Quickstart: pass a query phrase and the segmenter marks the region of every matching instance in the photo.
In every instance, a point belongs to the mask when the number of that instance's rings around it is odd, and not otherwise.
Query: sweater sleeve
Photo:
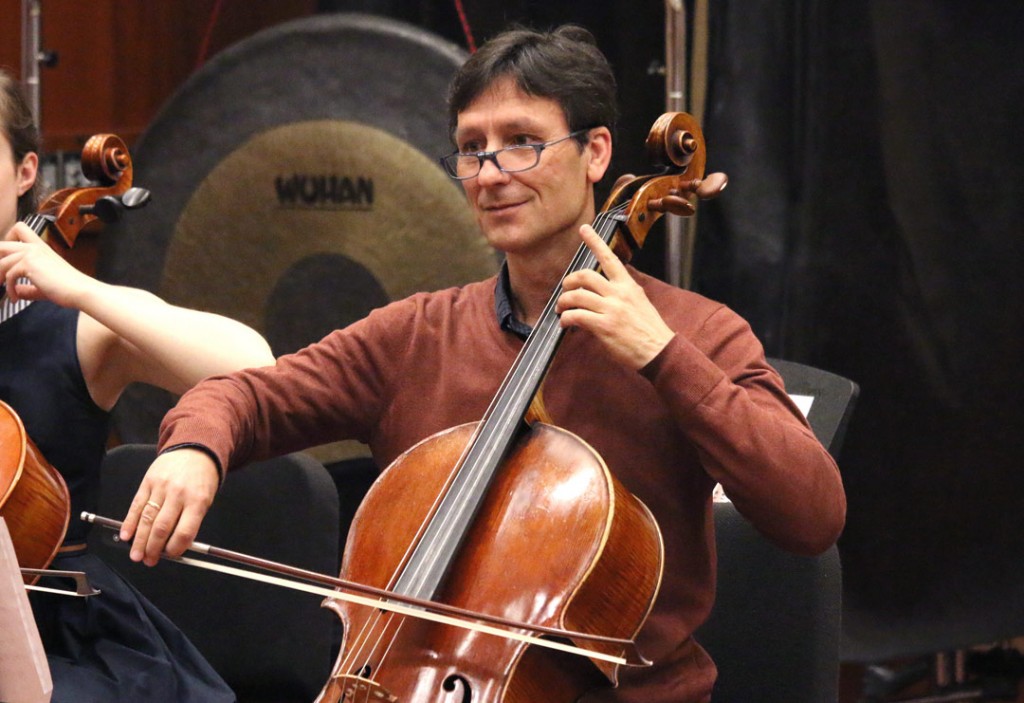
[[[410,307],[394,303],[294,354],[281,357],[274,366],[250,369],[206,379],[182,396],[177,405],[164,417],[160,430],[159,450],[180,445],[199,446],[213,455],[226,472],[247,463],[341,439],[356,439],[367,443],[380,416],[389,380],[400,364],[401,352],[397,345]]]
[[[816,438],[804,418],[786,394],[781,376],[766,363],[761,345],[745,321],[723,305],[707,318],[700,333],[690,338],[678,333],[660,354],[641,371],[665,401],[686,437],[696,448],[705,471],[721,485],[738,510],[763,534],[783,548],[802,554],[817,554],[835,543],[845,523],[846,500],[838,468],[833,458]]]

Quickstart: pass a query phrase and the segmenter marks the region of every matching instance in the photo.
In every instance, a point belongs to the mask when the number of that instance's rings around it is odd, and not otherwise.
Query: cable
[[[194,71],[198,70],[206,61],[210,43],[214,28],[215,27],[223,4],[223,0],[216,0],[210,16],[197,57]]]
[[[462,4],[462,0],[454,0],[455,7],[460,20],[461,25],[466,38],[468,48],[471,54],[476,52],[476,46],[468,20]]]

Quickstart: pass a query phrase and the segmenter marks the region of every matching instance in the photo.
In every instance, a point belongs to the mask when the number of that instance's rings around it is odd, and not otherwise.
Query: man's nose
[[[480,171],[477,177],[478,181],[481,185],[499,184],[507,181],[509,176],[499,168],[495,157],[492,153],[488,158],[483,159],[481,164]]]

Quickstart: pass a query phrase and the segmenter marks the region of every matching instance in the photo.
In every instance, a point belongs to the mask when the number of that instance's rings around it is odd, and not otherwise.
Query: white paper
[[[804,395],[789,394],[789,396],[794,402],[805,418],[807,418],[814,400],[814,396]]]
[[[52,693],[52,681],[49,668],[28,598],[6,522],[0,516],[0,634],[0,701],[7,703],[49,703]]]

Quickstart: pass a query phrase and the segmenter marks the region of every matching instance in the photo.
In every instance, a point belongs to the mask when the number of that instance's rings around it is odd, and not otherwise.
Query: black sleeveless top
[[[109,414],[96,405],[89,394],[78,360],[76,340],[79,311],[60,307],[47,301],[36,301],[13,317],[0,324],[0,399],[8,403],[22,419],[27,433],[45,457],[64,477],[71,495],[71,518],[65,543],[83,543],[89,526],[78,518],[83,509],[95,513],[101,463],[109,431]]]
[[[78,598],[33,591],[30,598],[54,684],[51,703],[235,703],[236,696],[183,634],[130,584],[97,557],[84,550],[58,554],[52,568],[86,572],[90,584],[101,591],[96,597]],[[84,543],[89,525],[78,518],[82,510],[95,511],[99,485],[99,473],[108,435],[109,415],[92,401],[79,365],[76,340],[79,312],[39,300],[0,324],[0,397],[19,414],[29,435],[46,458],[65,477],[71,496],[71,518],[65,544]],[[39,585],[66,589],[67,583],[44,578]]]

